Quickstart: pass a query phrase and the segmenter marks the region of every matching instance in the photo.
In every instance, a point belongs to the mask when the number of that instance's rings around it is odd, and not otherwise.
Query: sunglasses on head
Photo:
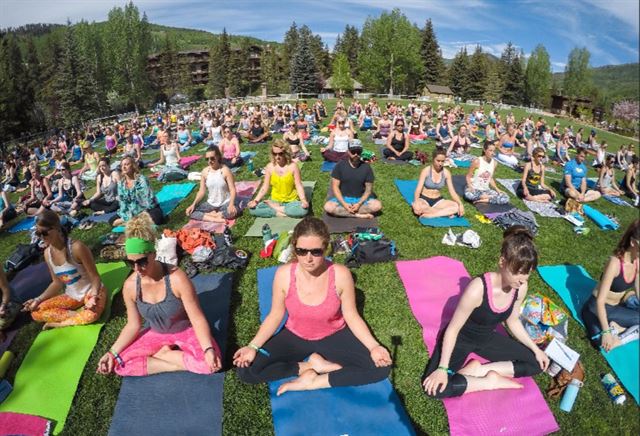
[[[138,268],[143,268],[147,267],[149,261],[147,256],[144,257],[139,259],[133,260],[129,259],[125,259],[125,263],[132,269],[136,266],[138,266]]]
[[[295,250],[295,254],[302,257],[305,256],[310,253],[314,257],[319,257],[323,256],[324,252],[324,249],[320,248],[308,249],[296,247]]]

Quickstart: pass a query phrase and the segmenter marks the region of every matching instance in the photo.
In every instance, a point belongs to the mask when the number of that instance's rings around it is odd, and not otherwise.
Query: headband
[[[153,243],[144,239],[135,237],[126,239],[125,244],[125,250],[127,255],[133,255],[146,254],[151,253],[155,251],[155,247]]]

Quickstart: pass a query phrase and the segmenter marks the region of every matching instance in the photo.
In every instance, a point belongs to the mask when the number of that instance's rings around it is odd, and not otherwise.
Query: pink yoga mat
[[[180,166],[184,169],[186,169],[195,162],[201,158],[201,155],[191,155],[193,156],[182,157],[179,161]]]
[[[530,377],[517,379],[525,388],[517,390],[501,390],[471,393],[458,397],[443,400],[448,416],[451,435],[543,435],[557,431],[559,427],[534,380]],[[397,269],[406,291],[413,314],[423,329],[423,337],[430,354],[434,351],[437,337],[440,330],[446,327],[456,307],[459,296],[471,279],[463,264],[457,260],[442,256],[421,260],[396,262]],[[470,357],[483,361],[479,356],[471,353]]]
[[[50,434],[51,422],[48,420],[38,416],[9,412],[2,412],[0,415],[0,435],[14,435],[37,436],[47,436]]]

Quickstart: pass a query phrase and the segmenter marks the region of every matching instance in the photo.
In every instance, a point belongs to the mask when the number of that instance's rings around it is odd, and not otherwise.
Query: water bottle
[[[247,167],[249,172],[253,172],[254,170],[254,165],[252,159],[249,159],[247,163]]]
[[[609,373],[605,374],[601,374],[601,381],[604,387],[612,401],[617,405],[622,405],[626,400],[626,396],[624,393],[624,391],[612,374]]]
[[[571,412],[579,391],[583,384],[583,382],[577,379],[573,379],[568,385],[565,390],[565,392],[560,403],[560,409],[566,412]]]
[[[226,224],[223,233],[224,243],[229,247],[233,245],[232,234],[229,226],[227,225]]]
[[[269,240],[273,239],[272,233],[269,224],[265,223],[262,228],[262,236],[263,242],[266,246],[266,244]]]

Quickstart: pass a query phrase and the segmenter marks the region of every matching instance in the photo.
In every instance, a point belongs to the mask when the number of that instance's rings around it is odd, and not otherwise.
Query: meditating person
[[[116,153],[117,151],[118,138],[116,136],[113,129],[107,126],[106,131],[105,140],[105,144],[106,154],[110,156]]]
[[[371,218],[382,209],[382,203],[373,196],[374,173],[370,165],[361,160],[362,146],[358,144],[351,144],[348,149],[349,159],[339,162],[331,172],[331,187],[334,196],[325,203],[324,210],[330,215],[338,217],[351,217],[367,219]]]
[[[498,147],[499,153],[495,159],[511,167],[518,167],[518,157],[514,154],[514,149],[517,140],[515,136],[515,128],[513,124],[509,124],[507,127],[507,132],[501,136],[500,141]]]
[[[368,108],[361,112],[358,121],[358,126],[360,131],[378,130],[373,116],[370,109]]]
[[[410,143],[409,135],[404,132],[404,121],[401,119],[397,119],[394,124],[395,130],[388,135],[387,139],[386,146],[383,150],[384,157],[389,160],[396,160],[407,161],[413,159],[413,152],[409,151]]]
[[[547,369],[549,358],[530,338],[519,318],[521,305],[527,295],[529,274],[537,267],[538,256],[532,235],[522,226],[515,225],[504,232],[497,272],[488,272],[472,280],[463,291],[454,313],[442,336],[438,340],[435,351],[430,357],[422,382],[426,395],[440,399],[459,396],[467,393],[499,389],[520,389],[523,385],[512,379],[535,375]],[[504,322],[514,338],[496,332],[496,327]],[[483,364],[474,359],[463,365],[472,352],[489,361]]]
[[[565,133],[560,141],[557,142],[555,148],[555,152],[553,160],[562,166],[566,165],[566,164],[570,159],[568,152],[570,147],[568,137]]]
[[[439,121],[436,126],[436,139],[439,145],[444,147],[448,147],[452,140],[453,135],[451,126],[447,115],[443,115]]]
[[[288,123],[289,128],[283,135],[283,139],[289,144],[292,156],[292,161],[307,161],[310,157],[310,153],[306,147],[304,143],[303,137],[301,133],[298,129],[297,123],[293,122]]]
[[[548,202],[556,198],[555,192],[545,184],[545,166],[543,163],[545,156],[545,150],[541,147],[535,147],[532,152],[532,157],[531,161],[525,164],[521,180],[516,190],[517,197],[530,201],[541,202]]]
[[[109,157],[103,157],[100,161],[98,167],[99,174],[96,178],[96,190],[93,196],[86,200],[81,204],[85,207],[90,207],[96,215],[115,212],[119,209],[119,204],[117,196],[118,192],[118,184],[121,179],[119,171],[111,170]],[[132,157],[130,159],[136,159]]]
[[[348,153],[347,153],[349,145],[353,140],[354,138],[352,130],[346,127],[346,122],[345,118],[341,117],[337,119],[336,127],[331,131],[327,147],[321,147],[320,150],[325,161],[338,162],[345,159],[348,159]]]
[[[465,125],[461,125],[458,132],[453,138],[446,152],[447,156],[455,157],[464,155],[468,153],[471,145],[471,141],[467,134],[467,128]]]
[[[272,381],[290,377],[297,377],[281,385],[278,390],[278,396],[288,391],[312,390],[332,387],[362,385],[378,382],[388,376],[392,362],[388,350],[378,343],[359,314],[356,306],[355,289],[351,273],[345,266],[329,262],[324,257],[330,241],[330,235],[326,224],[314,217],[305,217],[294,229],[291,242],[295,253],[294,261],[278,268],[273,282],[271,309],[254,338],[234,354],[233,361],[238,368],[238,376],[242,381],[253,384]],[[276,332],[285,315],[285,310],[288,315],[284,328]]]
[[[125,247],[127,262],[134,271],[124,283],[122,292],[127,314],[127,322],[117,339],[99,361],[97,372],[105,375],[113,372],[122,376],[145,376],[164,372],[187,371],[200,374],[210,374],[221,369],[220,349],[212,336],[208,322],[201,309],[193,283],[181,269],[156,261],[155,244],[156,238],[153,221],[147,213],[141,213],[127,223]]]
[[[609,155],[605,158],[604,165],[600,166],[597,187],[598,191],[604,196],[614,196],[618,197],[624,195],[624,192],[620,189],[616,180],[614,164],[615,164],[615,158],[613,155]]]
[[[424,132],[423,127],[422,118],[418,112],[414,112],[409,122],[408,136],[411,141],[421,141],[427,139],[427,134]]]
[[[173,140],[166,144],[162,144],[160,148],[160,156],[159,160],[155,162],[150,164],[151,170],[160,170],[166,167],[179,167],[179,162],[181,158],[180,153],[180,148],[175,137]]]
[[[98,164],[100,159],[99,153],[93,149],[91,143],[85,142],[83,146],[84,158],[84,164],[80,171],[80,177],[82,180],[89,181],[94,180],[97,175]]]
[[[378,120],[377,127],[376,131],[373,133],[372,137],[375,139],[386,139],[388,136],[392,129],[392,123],[389,118],[389,114],[385,111],[382,115],[382,119]]]
[[[68,162],[63,162],[61,169],[61,176],[57,181],[57,196],[53,198],[49,201],[48,207],[55,212],[62,214],[68,214],[75,216],[81,207],[84,200],[84,194],[77,176],[71,174],[70,166]]]
[[[10,201],[6,191],[2,190],[0,193],[0,229],[2,229],[5,224],[17,216],[16,210]]]
[[[597,200],[602,195],[598,191],[587,188],[587,168],[584,163],[586,156],[586,152],[584,148],[578,147],[576,151],[576,155],[574,159],[570,161],[564,166],[563,179],[561,185],[562,191],[566,197],[571,198],[579,202],[591,202]]]
[[[192,219],[211,222],[225,222],[233,219],[237,217],[239,212],[237,205],[237,196],[234,177],[232,172],[222,162],[222,155],[218,147],[211,146],[207,149],[205,157],[209,165],[202,170],[200,180],[200,187],[192,204],[186,210],[186,215]],[[207,200],[200,203],[207,194]]]
[[[624,171],[626,171],[629,165],[628,164],[626,160],[627,145],[621,145],[615,156],[615,161],[616,167]]]
[[[30,181],[30,195],[25,200],[21,202],[20,208],[25,211],[26,214],[31,216],[39,214],[49,206],[49,202],[53,195],[48,180],[42,176],[40,167],[37,163],[33,162],[30,166],[32,177]]]
[[[110,224],[114,226],[119,226],[124,224],[134,217],[145,211],[148,212],[155,224],[160,226],[164,221],[164,217],[155,195],[146,177],[142,175],[134,160],[130,157],[125,157],[121,163],[121,179],[118,183],[118,190],[119,208],[116,215],[110,220]]]
[[[626,171],[625,177],[621,186],[627,195],[634,200],[634,206],[640,206],[640,190],[638,185],[640,170],[640,160],[637,156],[633,156],[631,163]]]
[[[255,117],[248,132],[247,138],[249,143],[263,143],[267,141],[271,140],[271,135],[270,131],[263,126],[262,122],[260,117]]]
[[[493,177],[495,170],[497,164],[493,158],[495,151],[495,145],[489,141],[485,141],[483,148],[483,155],[473,160],[466,176],[466,181],[465,198],[474,203],[507,204],[509,201],[508,195],[498,188]]]
[[[286,216],[294,218],[300,218],[308,214],[309,204],[305,194],[298,165],[292,161],[290,149],[287,143],[280,139],[276,139],[271,147],[271,158],[264,170],[264,177],[262,185],[255,198],[248,203],[249,213],[254,216],[268,218],[277,216],[282,217]],[[270,189],[272,197],[268,200],[262,201],[266,196]]]
[[[606,353],[620,345],[619,334],[628,328],[640,324],[640,289],[639,262],[640,240],[640,220],[636,219],[628,227],[608,260],[604,270],[589,299],[583,307],[582,317],[594,346],[600,346]]]
[[[240,147],[238,139],[229,127],[225,127],[223,131],[223,138],[219,141],[218,146],[222,155],[222,163],[229,168],[240,167],[244,162],[240,154]]]
[[[35,235],[41,239],[45,245],[44,258],[51,274],[52,282],[39,296],[28,300],[23,304],[23,311],[29,311],[34,321],[45,322],[44,329],[48,328],[88,324],[97,321],[100,317],[104,309],[108,295],[99,275],[90,249],[83,242],[71,240],[62,226],[58,214],[50,210],[45,210],[37,216]]]
[[[133,135],[127,135],[125,139],[125,143],[123,152],[123,156],[129,156],[133,158],[141,169],[144,165],[142,159],[142,144],[138,141],[134,142]]]
[[[425,218],[446,217],[450,217],[455,215],[464,216],[464,207],[453,186],[450,171],[443,166],[446,160],[446,152],[444,148],[440,147],[436,147],[432,154],[432,165],[426,167],[421,171],[416,189],[414,193],[414,199],[412,205],[412,210],[417,216]],[[444,199],[441,194],[441,190],[446,186],[453,200]]]
[[[188,148],[194,143],[191,133],[185,126],[184,122],[180,121],[178,124],[176,134],[179,144]]]

